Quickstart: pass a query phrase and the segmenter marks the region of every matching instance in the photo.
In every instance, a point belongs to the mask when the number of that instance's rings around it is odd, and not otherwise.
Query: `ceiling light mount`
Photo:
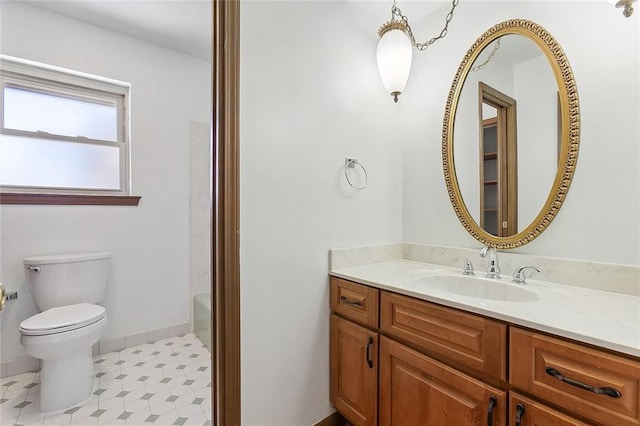
[[[628,18],[632,15],[634,10],[633,5],[637,0],[620,0],[615,4],[616,8],[623,8],[623,15]]]

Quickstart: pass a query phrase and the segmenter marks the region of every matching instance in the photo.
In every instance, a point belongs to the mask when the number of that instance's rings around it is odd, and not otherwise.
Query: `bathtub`
[[[210,293],[202,293],[193,296],[194,329],[194,333],[198,338],[207,348],[211,353],[211,306]]]

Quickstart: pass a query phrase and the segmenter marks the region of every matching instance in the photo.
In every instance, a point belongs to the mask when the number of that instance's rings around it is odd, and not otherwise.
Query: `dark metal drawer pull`
[[[344,303],[360,307],[363,307],[363,305],[362,301],[356,301],[350,300],[346,297],[344,296],[340,296],[340,301]]]
[[[597,387],[585,384],[575,380],[568,378],[564,376],[557,370],[553,368],[546,368],[545,370],[546,374],[550,375],[559,380],[568,384],[593,393],[607,395],[614,398],[618,398],[621,397],[621,393],[617,390],[611,387]]]
[[[491,395],[489,399],[488,413],[487,424],[489,426],[493,426],[493,415],[494,409],[497,403],[497,399],[495,396]]]
[[[523,404],[519,403],[516,406],[515,426],[521,426],[522,424],[522,416],[523,418],[525,412],[525,408]]]
[[[369,368],[373,368],[373,362],[371,359],[371,357],[370,350],[373,344],[374,340],[372,336],[369,336],[366,348],[366,360],[368,364]]]

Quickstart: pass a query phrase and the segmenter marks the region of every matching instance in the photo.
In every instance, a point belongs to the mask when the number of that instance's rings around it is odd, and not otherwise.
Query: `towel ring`
[[[359,163],[357,159],[347,158],[345,159],[344,174],[346,179],[349,185],[353,188],[357,190],[363,190],[367,185],[368,181],[368,177],[367,172],[363,165]],[[364,184],[361,186],[357,186],[353,184],[350,180],[348,176],[347,169],[354,169],[356,165],[360,166],[364,174]]]

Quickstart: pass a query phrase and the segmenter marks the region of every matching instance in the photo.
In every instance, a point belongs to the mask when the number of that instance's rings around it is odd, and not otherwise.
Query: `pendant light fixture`
[[[447,14],[445,25],[439,35],[424,43],[417,43],[414,37],[407,18],[396,5],[396,1],[394,0],[391,10],[391,20],[382,25],[378,31],[379,39],[376,55],[379,72],[384,86],[388,93],[397,101],[407,82],[412,62],[412,47],[422,51],[426,49],[437,40],[446,37],[448,30],[448,26],[453,17],[454,11],[460,0],[453,0],[451,11]]]

